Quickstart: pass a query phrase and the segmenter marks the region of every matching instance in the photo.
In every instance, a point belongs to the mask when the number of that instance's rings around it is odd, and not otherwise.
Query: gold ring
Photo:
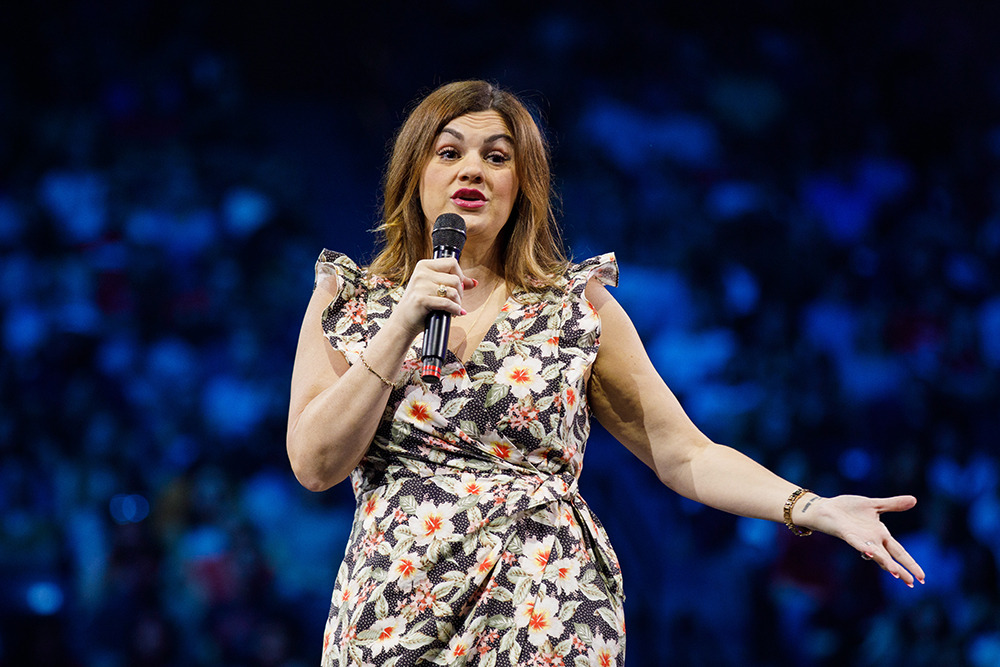
[[[447,287],[443,284],[439,284],[437,290],[437,295],[440,297],[445,297],[447,294]]]

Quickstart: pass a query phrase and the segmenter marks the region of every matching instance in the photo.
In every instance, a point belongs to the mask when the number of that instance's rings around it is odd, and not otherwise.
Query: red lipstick
[[[481,191],[471,188],[463,188],[456,191],[451,197],[451,201],[457,206],[468,209],[473,209],[482,207],[486,202],[486,197]]]

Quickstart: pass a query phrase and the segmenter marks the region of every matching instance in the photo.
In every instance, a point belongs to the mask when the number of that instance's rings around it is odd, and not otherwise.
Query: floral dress
[[[516,292],[505,304],[491,328],[465,366],[448,350],[440,383],[424,384],[419,374],[422,334],[409,351],[369,450],[351,476],[357,507],[349,542],[336,579],[324,639],[322,666],[373,665],[388,667],[410,665],[550,665],[586,667],[624,664],[623,591],[619,564],[604,529],[577,491],[589,426],[586,383],[599,346],[600,320],[583,293],[590,277],[616,285],[617,265],[611,253],[570,266],[560,284],[543,293]],[[316,265],[317,277],[335,273],[340,279],[339,293],[321,317],[325,335],[352,365],[402,296],[403,286],[367,274],[346,256],[324,249]]]

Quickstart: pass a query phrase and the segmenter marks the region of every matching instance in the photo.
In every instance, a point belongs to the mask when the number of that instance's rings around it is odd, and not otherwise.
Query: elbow
[[[293,463],[292,468],[293,473],[297,481],[306,489],[313,492],[322,492],[334,486],[326,477],[307,467],[302,466],[298,466]]]
[[[298,482],[306,489],[313,492],[320,492],[325,491],[335,485],[328,482],[322,477],[294,470],[293,471]]]
[[[653,469],[659,479],[664,485],[673,490],[687,496],[693,484],[694,470],[700,456],[713,444],[708,438],[697,438],[688,441],[679,446],[670,449],[668,455],[654,457]]]
[[[341,479],[336,479],[325,470],[320,460],[313,456],[306,455],[303,451],[303,447],[299,446],[289,434],[286,444],[286,448],[291,469],[297,481],[306,489],[313,492],[322,492],[334,486]]]

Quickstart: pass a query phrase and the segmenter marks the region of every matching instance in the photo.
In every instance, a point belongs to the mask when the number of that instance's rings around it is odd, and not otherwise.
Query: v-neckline
[[[509,313],[508,305],[514,297],[515,293],[513,290],[503,302],[492,322],[467,358],[463,360],[448,346],[446,350],[446,356],[451,355],[451,360],[456,361],[460,364],[461,368],[467,370],[469,364],[480,350],[480,349],[490,336],[493,331],[498,328],[499,323],[506,318],[508,311]]]

